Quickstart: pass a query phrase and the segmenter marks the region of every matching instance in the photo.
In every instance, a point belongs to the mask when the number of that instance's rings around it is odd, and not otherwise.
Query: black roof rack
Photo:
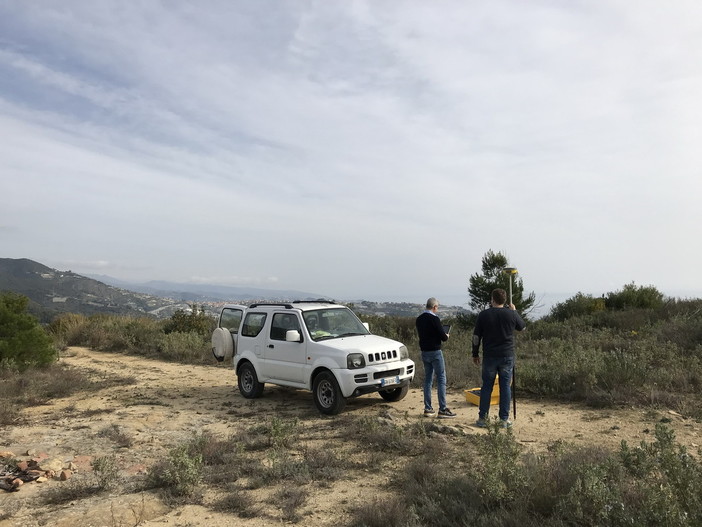
[[[254,308],[262,306],[277,306],[284,307],[287,309],[293,309],[293,306],[289,303],[254,303],[249,306],[249,308]]]
[[[332,300],[320,299],[316,299],[318,300],[297,300],[293,301],[293,304],[302,303],[319,303],[336,304],[336,302]]]

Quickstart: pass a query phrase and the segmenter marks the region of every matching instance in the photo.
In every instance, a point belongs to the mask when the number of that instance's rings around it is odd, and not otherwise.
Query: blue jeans
[[[441,350],[428,352],[420,352],[424,366],[425,374],[423,387],[424,399],[424,410],[433,409],[431,401],[431,393],[434,375],[436,375],[437,383],[437,390],[439,409],[442,410],[446,408],[446,375],[443,355]]]
[[[499,389],[500,393],[499,402],[499,415],[500,419],[504,420],[508,419],[509,415],[511,396],[511,384],[514,367],[514,356],[510,357],[483,357],[482,366],[482,386],[480,394],[479,419],[486,419],[488,415],[490,406],[490,402],[496,375],[499,375]]]

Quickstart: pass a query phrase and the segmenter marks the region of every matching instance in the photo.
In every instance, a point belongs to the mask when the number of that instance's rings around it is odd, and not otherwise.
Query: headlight
[[[408,350],[406,346],[402,345],[401,347],[400,345],[400,359],[403,360],[404,360],[409,358],[409,354]]]
[[[365,360],[363,354],[359,353],[354,353],[347,355],[347,369],[359,369],[365,367]]]

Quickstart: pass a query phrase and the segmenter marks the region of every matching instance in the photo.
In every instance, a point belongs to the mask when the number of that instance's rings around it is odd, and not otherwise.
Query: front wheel
[[[346,400],[342,393],[335,377],[331,372],[325,371],[316,376],[313,383],[313,397],[316,406],[321,413],[329,415],[335,415],[341,412],[345,406]]]
[[[246,361],[238,370],[238,384],[239,390],[243,397],[248,398],[256,398],[260,397],[264,389],[264,384],[259,382],[254,368],[252,364]]]
[[[409,389],[409,385],[405,385],[397,388],[386,390],[379,391],[380,396],[386,401],[391,402],[396,402],[402,400],[408,393]]]

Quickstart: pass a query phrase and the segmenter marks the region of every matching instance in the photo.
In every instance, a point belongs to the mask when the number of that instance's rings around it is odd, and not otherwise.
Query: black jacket
[[[448,340],[448,336],[444,331],[439,316],[429,312],[424,312],[416,318],[416,326],[419,338],[419,347],[422,352],[437,351],[441,349],[441,343]]]
[[[503,307],[491,307],[479,313],[474,330],[472,344],[472,356],[478,357],[480,344],[482,340],[484,356],[493,357],[509,357],[514,355],[514,330],[520,331],[527,327],[517,311]]]

